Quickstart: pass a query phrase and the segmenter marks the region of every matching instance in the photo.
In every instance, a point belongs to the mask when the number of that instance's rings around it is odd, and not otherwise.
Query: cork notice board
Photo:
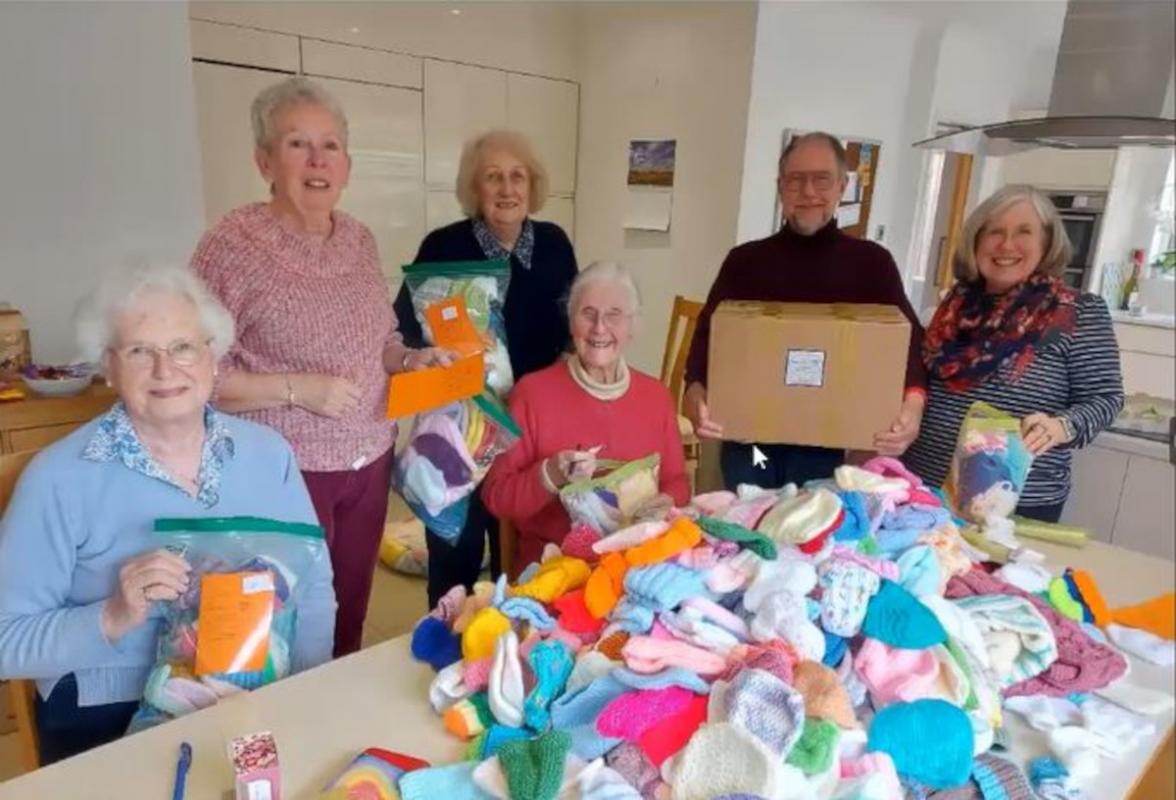
[[[860,238],[867,238],[870,215],[880,156],[881,141],[858,136],[846,136],[835,134],[846,149],[849,171],[849,180],[840,202],[837,214],[839,226],[845,233]],[[780,151],[781,155],[793,136],[808,132],[798,129],[786,129],[783,134]],[[773,231],[778,230],[783,223],[778,193],[775,198]]]

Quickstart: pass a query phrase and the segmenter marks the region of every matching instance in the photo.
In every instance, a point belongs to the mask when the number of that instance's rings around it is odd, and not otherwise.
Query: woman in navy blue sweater
[[[513,131],[491,131],[465,143],[456,184],[457,197],[467,218],[428,233],[421,245],[415,263],[501,259],[510,259],[510,284],[504,308],[508,351],[515,380],[552,364],[567,350],[569,328],[564,304],[577,270],[576,256],[565,232],[554,223],[531,220],[529,215],[541,209],[548,193],[548,176],[525,137]],[[477,491],[472,497],[466,527],[453,545],[427,530],[429,603],[431,608],[452,587],[459,584],[471,588],[481,569],[485,542],[489,536],[492,575],[499,575],[498,522],[486,510]],[[407,287],[402,287],[395,303],[401,333],[410,348],[425,345]]]

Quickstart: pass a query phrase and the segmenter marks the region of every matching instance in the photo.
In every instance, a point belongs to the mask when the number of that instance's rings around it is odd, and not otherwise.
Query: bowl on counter
[[[33,391],[41,395],[62,397],[80,394],[92,383],[96,370],[92,364],[73,364],[64,366],[50,365],[31,365],[22,371],[21,376],[25,384]]]

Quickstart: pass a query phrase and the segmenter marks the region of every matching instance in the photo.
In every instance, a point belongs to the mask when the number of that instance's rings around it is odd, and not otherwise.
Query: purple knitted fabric
[[[1080,625],[1057,612],[1049,603],[977,568],[950,579],[945,596],[950,599],[978,595],[1007,594],[1028,599],[1047,621],[1055,637],[1058,653],[1057,660],[1044,672],[1030,679],[1007,687],[1002,693],[1007,697],[1040,694],[1062,697],[1075,693],[1089,692],[1105,687],[1126,673],[1127,667],[1125,659],[1111,648],[1095,641],[1081,629]]]

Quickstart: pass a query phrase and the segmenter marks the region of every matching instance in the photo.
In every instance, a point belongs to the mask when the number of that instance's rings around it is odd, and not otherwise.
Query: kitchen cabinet
[[[1168,444],[1105,431],[1090,446],[1075,453],[1073,463],[1073,486],[1060,521],[1087,529],[1095,538],[1118,546],[1169,559],[1176,558],[1176,493],[1172,490],[1176,480],[1176,467],[1171,462]]]
[[[1176,338],[1170,318],[1163,320],[1129,322],[1132,318],[1124,312],[1113,311],[1115,336],[1120,350],[1120,359],[1124,388],[1127,394],[1144,393],[1158,397],[1172,399],[1176,384]]]

